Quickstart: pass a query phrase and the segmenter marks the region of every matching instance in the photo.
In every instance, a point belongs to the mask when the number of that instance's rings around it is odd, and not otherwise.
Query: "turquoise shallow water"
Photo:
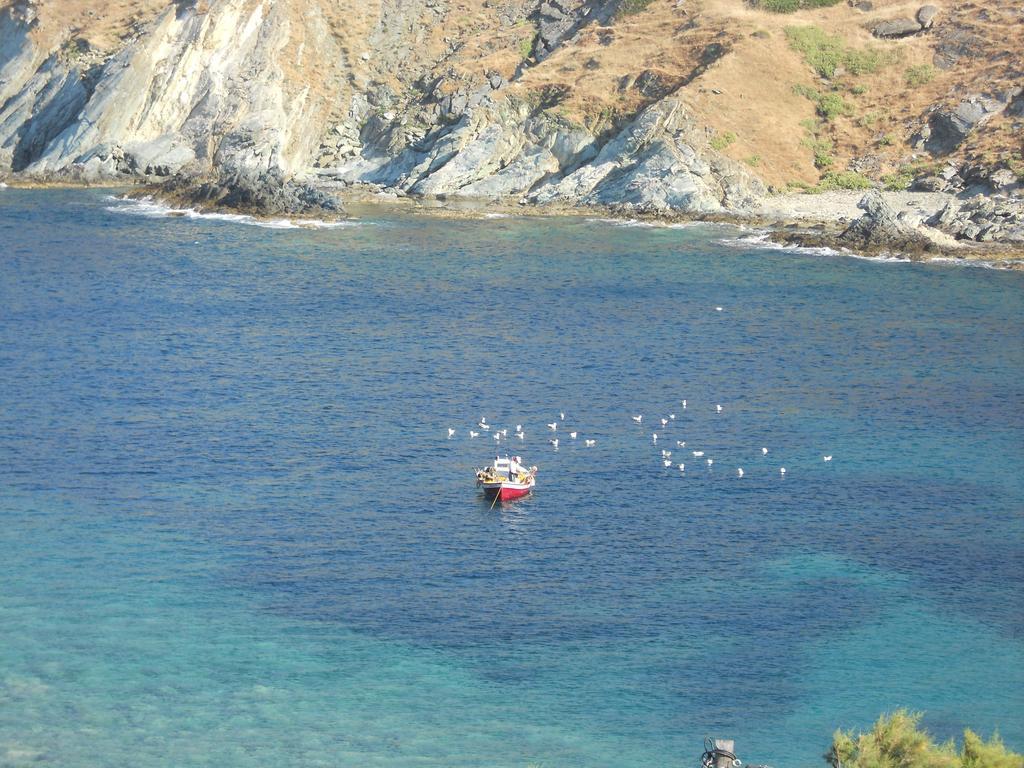
[[[216,220],[142,217],[113,212],[102,193],[2,191],[0,204],[0,765],[120,766],[125,765],[639,766],[695,764],[706,733],[734,738],[745,761],[815,767],[834,727],[863,727],[897,705],[925,710],[927,726],[942,739],[969,725],[1024,750],[1024,478],[1024,278],[1018,273],[801,255],[721,242],[735,233],[717,227],[647,228],[580,220],[443,221],[381,214],[340,230],[273,230]],[[494,424],[526,426],[522,457],[542,468],[535,497],[493,513],[475,493],[471,471],[494,453],[493,440],[466,435],[484,413]],[[566,438],[555,453],[544,425],[560,412],[597,446],[588,450]],[[642,411],[646,422],[677,413],[658,447],[628,417]],[[687,472],[662,468],[659,450],[668,444]],[[715,458],[711,469],[688,454],[693,448]]]

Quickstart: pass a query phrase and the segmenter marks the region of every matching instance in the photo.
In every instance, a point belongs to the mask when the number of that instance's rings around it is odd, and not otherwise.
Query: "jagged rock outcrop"
[[[246,167],[222,170],[216,178],[208,178],[186,172],[176,175],[157,190],[164,197],[178,204],[205,209],[223,209],[258,215],[314,215],[335,218],[345,213],[342,205],[335,197],[316,186],[289,178],[278,167],[261,170]]]
[[[138,39],[114,55],[84,72],[54,52],[26,79],[25,64],[34,57],[30,25],[10,9],[0,17],[5,52],[21,39],[21,53],[6,58],[0,77],[10,92],[0,110],[0,162],[29,177],[44,178],[63,176],[94,180],[115,178],[122,175],[166,176],[196,161],[210,169],[229,164],[264,169],[299,169],[318,134],[316,107],[303,92],[290,92],[280,70],[290,22],[280,4],[250,0],[221,0],[201,8],[176,5],[166,9]],[[315,33],[316,19],[310,19],[310,34]]]
[[[881,192],[875,190],[866,194],[857,206],[865,213],[849,225],[839,236],[839,243],[861,252],[893,252],[913,258],[938,249],[937,238],[911,222],[904,216],[896,212],[886,201]]]
[[[952,235],[960,240],[968,240],[980,242],[1001,242],[1017,244],[1024,244],[1024,200],[1017,198],[995,198],[975,197],[964,201],[956,200],[951,201],[940,211],[928,220],[928,224]]]
[[[529,200],[540,203],[578,201],[585,204],[614,205],[641,211],[683,210],[696,213],[709,213],[748,206],[766,191],[759,182],[737,164],[715,153],[699,134],[695,118],[677,99],[667,98],[649,107],[617,136],[605,145],[595,159],[559,180],[550,182],[531,194]]]

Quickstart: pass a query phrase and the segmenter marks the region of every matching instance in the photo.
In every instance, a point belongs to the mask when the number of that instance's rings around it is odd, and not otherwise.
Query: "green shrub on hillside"
[[[791,13],[798,10],[825,7],[830,7],[837,4],[842,0],[751,0],[751,4],[764,10],[776,13]]]
[[[929,64],[921,64],[923,65],[912,66],[907,69],[905,73],[905,82],[910,87],[917,87],[931,82],[935,76],[935,70],[933,66]]]
[[[834,146],[831,140],[808,136],[802,142],[803,145],[811,149],[813,154],[815,167],[821,170],[827,169],[833,164],[835,160],[832,154]]]
[[[801,84],[797,84],[792,87],[795,94],[803,96],[814,103],[818,114],[827,120],[832,120],[841,115],[853,115],[853,107],[843,99],[840,94],[833,92],[823,94],[813,88]]]
[[[847,171],[841,172],[829,171],[821,179],[818,186],[822,190],[865,190],[874,187],[872,180],[857,172],[853,171]]]
[[[873,73],[892,60],[892,56],[876,49],[870,48],[860,50],[847,48],[840,37],[829,35],[816,26],[785,27],[785,33],[790,46],[794,50],[802,54],[806,62],[820,75],[827,78],[832,78],[840,68],[854,75]]]
[[[987,743],[969,729],[965,729],[962,748],[958,750],[952,741],[937,746],[926,732],[920,729],[921,714],[900,710],[890,715],[880,717],[869,733],[835,732],[831,746],[824,758],[835,768],[1024,768],[1024,756],[1008,751],[996,734]]]
[[[728,131],[715,135],[709,142],[710,146],[717,151],[721,151],[725,149],[735,141],[737,137],[736,134],[730,131]]]
[[[616,16],[620,17],[633,14],[638,13],[646,9],[654,0],[622,0],[616,12]]]

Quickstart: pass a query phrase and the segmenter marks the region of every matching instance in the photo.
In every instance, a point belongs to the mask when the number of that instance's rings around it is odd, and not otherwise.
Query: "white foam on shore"
[[[147,197],[136,199],[132,198],[108,196],[106,199],[117,204],[108,206],[104,209],[110,212],[142,216],[150,218],[174,218],[201,219],[233,223],[272,229],[326,229],[357,226],[359,222],[346,221],[330,222],[318,219],[261,219],[250,215],[213,212],[203,212],[189,208],[176,208]]]
[[[656,228],[665,229],[684,229],[699,226],[714,226],[716,222],[705,222],[695,221],[677,222],[647,221],[635,219],[622,219],[602,217],[592,217],[584,220],[590,223],[600,223],[618,227]]]
[[[761,232],[736,238],[725,238],[718,241],[723,244],[734,247],[754,247],[766,250],[772,250],[811,255],[839,256],[886,264],[902,264],[909,263],[936,264],[1004,270],[1023,263],[1019,260],[1008,260],[1003,262],[963,259],[952,257],[935,257],[920,262],[904,257],[891,254],[865,255],[844,249],[834,249],[826,247],[809,247],[777,243],[770,239],[770,233]]]

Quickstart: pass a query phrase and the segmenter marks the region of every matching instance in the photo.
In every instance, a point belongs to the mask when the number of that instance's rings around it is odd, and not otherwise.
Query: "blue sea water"
[[[1024,274],[976,268],[895,263],[766,250],[719,226],[641,227],[576,218],[443,219],[376,210],[341,228],[275,230],[215,219],[130,215],[100,192],[1,190],[0,206],[0,766],[696,766],[705,734],[735,739],[741,758],[782,768],[820,766],[834,728],[866,728],[881,713],[901,706],[925,712],[924,724],[942,740],[969,726],[1024,750]],[[491,511],[474,487],[473,470],[495,454],[493,439],[467,435],[480,418],[528,433],[513,449],[541,469],[535,496]],[[566,413],[556,452],[545,424]],[[687,469],[662,467],[662,448]]]

